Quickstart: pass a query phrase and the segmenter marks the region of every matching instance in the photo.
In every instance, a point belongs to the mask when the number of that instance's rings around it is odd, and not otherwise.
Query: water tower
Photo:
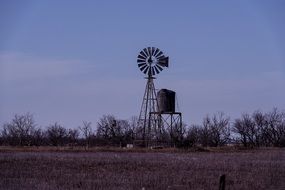
[[[176,102],[177,102],[176,98],[176,94],[174,91],[166,89],[162,89],[157,92],[158,105],[158,111],[156,112],[150,112],[151,117],[152,116],[157,117],[159,122],[157,124],[158,128],[162,130],[169,130],[171,145],[175,145],[175,141],[177,141],[181,140],[182,136],[182,113],[176,111]],[[162,135],[160,139],[164,139]],[[163,131],[161,131],[160,134],[163,134]]]

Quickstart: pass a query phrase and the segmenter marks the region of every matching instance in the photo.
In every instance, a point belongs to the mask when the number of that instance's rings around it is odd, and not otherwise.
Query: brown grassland
[[[158,150],[136,149],[129,150],[114,148],[93,148],[86,151],[82,148],[71,149],[69,148],[22,148],[0,147],[0,189],[40,189],[44,190],[51,189],[112,189],[116,190],[139,189],[159,189],[163,190],[168,189],[218,189],[219,185],[219,175],[226,174],[226,189],[246,189],[255,190],[270,189],[278,190],[285,189],[285,149],[264,149],[244,150],[228,149],[230,150],[216,149],[211,149],[206,151],[167,149]]]

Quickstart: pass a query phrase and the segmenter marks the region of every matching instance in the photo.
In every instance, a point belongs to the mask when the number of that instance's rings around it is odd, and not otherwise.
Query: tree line
[[[233,145],[248,147],[285,147],[285,112],[274,108],[272,111],[264,113],[260,111],[256,111],[251,114],[242,114],[241,117],[231,121],[229,116],[227,116],[223,113],[217,113],[212,116],[208,115],[203,118],[203,122],[199,125],[195,124],[190,125],[182,124],[182,130],[179,126],[175,126],[171,129],[166,127],[163,131],[162,138],[164,142],[168,142],[177,147],[193,147],[197,146],[210,147],[217,147]],[[22,115],[16,114],[11,121],[2,125],[0,129],[0,145],[21,146],[83,146],[87,147],[94,146],[124,146],[134,143],[138,137],[142,136],[141,131],[137,126],[137,118],[133,117],[129,120],[118,119],[112,115],[103,115],[94,127],[91,122],[83,121],[81,125],[76,128],[69,129],[64,127],[59,123],[54,123],[44,128],[38,127],[32,114],[27,113]]]

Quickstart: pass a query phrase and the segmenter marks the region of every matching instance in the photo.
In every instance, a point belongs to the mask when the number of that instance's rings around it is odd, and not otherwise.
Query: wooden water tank
[[[162,89],[157,92],[158,105],[158,111],[163,113],[164,112],[169,112],[174,113],[175,111],[175,92],[167,89]]]

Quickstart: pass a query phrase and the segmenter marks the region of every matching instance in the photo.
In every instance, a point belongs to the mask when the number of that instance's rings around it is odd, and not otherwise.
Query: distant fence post
[[[226,177],[224,173],[221,177],[220,175],[219,189],[220,190],[225,190],[225,177]]]

